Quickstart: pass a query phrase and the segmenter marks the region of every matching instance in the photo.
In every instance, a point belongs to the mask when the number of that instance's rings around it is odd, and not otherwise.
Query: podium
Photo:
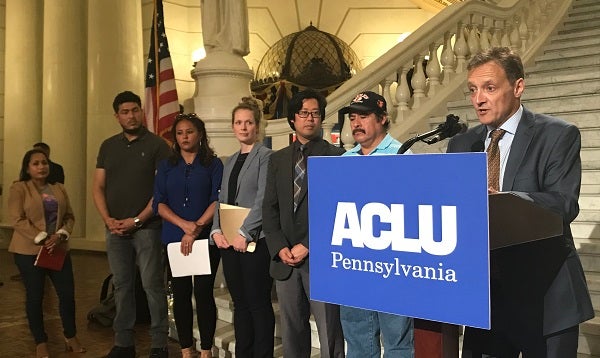
[[[519,302],[519,295],[531,288],[542,289],[551,283],[566,256],[562,217],[521,196],[511,193],[488,194],[486,153],[464,153],[377,156],[313,157],[308,158],[310,266],[310,295],[313,300],[416,318],[415,323],[415,355],[419,358],[458,357],[458,329],[460,325],[485,329],[491,327],[490,292],[500,277],[512,302]],[[411,175],[406,173],[430,173],[433,167],[436,175]],[[537,270],[530,269],[531,265],[537,265]]]
[[[525,258],[532,258],[534,265],[545,265],[547,270],[537,270],[548,273],[543,277],[538,277],[541,285],[549,285],[565,258],[567,253],[564,249],[560,239],[552,239],[563,234],[563,224],[561,216],[513,193],[506,193],[489,194],[489,245],[492,255],[498,254],[497,264],[501,266],[506,265],[514,259],[521,260]],[[453,358],[458,357],[458,326],[454,325],[431,321],[415,319],[414,327],[415,353],[415,358]],[[529,255],[544,249],[544,261],[539,260],[539,255]],[[515,270],[515,275],[521,271]]]

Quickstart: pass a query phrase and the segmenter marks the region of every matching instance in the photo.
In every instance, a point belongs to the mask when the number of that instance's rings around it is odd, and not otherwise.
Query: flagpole
[[[154,123],[154,131],[158,133],[158,128],[160,115],[159,110],[160,112],[160,64],[159,62],[160,58],[158,44],[158,21],[157,17],[158,11],[157,6],[157,2],[162,0],[153,0],[154,7],[153,28],[152,30],[154,35],[154,62],[156,78],[156,102],[156,108],[154,112],[154,118],[152,119]]]

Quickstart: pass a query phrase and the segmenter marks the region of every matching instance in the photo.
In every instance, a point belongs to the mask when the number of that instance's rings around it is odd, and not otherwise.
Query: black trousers
[[[539,340],[535,340],[523,343],[516,334],[503,334],[495,335],[490,331],[466,327],[465,332],[462,354],[462,358],[477,358],[484,357],[507,358],[518,358],[521,352],[523,358],[576,358],[578,344],[579,326],[577,325],[556,333],[543,337]],[[480,343],[486,342],[491,345],[485,348]]]
[[[213,293],[214,283],[220,259],[220,253],[218,248],[214,245],[209,245],[210,264],[212,273],[208,275],[173,277],[169,268],[169,275],[173,296],[173,311],[180,345],[182,349],[191,347],[193,344],[193,307],[191,298],[193,292],[196,304],[196,314],[201,342],[201,349],[208,350],[212,348],[216,329],[217,311]]]
[[[576,358],[577,353],[579,325],[545,336],[543,332],[543,309],[544,305],[543,296],[534,290],[529,292],[523,289],[520,295],[507,294],[508,290],[504,289],[501,281],[492,279],[491,284],[492,299],[491,310],[492,327],[490,331],[486,330],[466,327],[463,341],[462,358],[477,358],[484,357],[507,358],[518,358],[521,353],[523,358]]]
[[[255,252],[251,253],[236,252],[233,248],[221,249],[221,255],[223,262],[223,269],[228,288],[234,303],[234,325],[236,342],[235,349],[235,355],[239,358],[272,358],[274,353],[274,331],[275,319],[271,301],[272,279],[269,274],[270,256],[265,242],[261,239],[257,243]]]

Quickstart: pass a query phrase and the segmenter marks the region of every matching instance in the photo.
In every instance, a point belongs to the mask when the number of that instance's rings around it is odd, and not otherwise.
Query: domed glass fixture
[[[253,89],[257,87],[283,79],[302,86],[317,88],[323,88],[342,83],[351,77],[361,69],[357,56],[349,46],[336,36],[319,30],[311,24],[305,30],[288,35],[276,43],[267,51],[256,70],[255,79],[252,84]]]
[[[274,107],[285,107],[284,103],[276,104],[290,97],[292,93],[308,87],[322,91],[325,96],[362,69],[358,58],[350,46],[334,35],[319,30],[311,24],[306,29],[286,36],[273,45],[264,55],[256,71],[254,80],[250,84],[255,96],[265,101],[265,117],[270,118],[281,118],[286,114]],[[282,92],[286,92],[284,96],[279,96]],[[283,91],[282,86],[288,89]]]

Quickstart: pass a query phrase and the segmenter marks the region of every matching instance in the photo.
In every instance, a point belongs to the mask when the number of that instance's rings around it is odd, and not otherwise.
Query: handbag
[[[65,258],[68,251],[61,245],[56,245],[53,249],[52,253],[44,246],[41,247],[34,264],[35,266],[56,271],[61,271],[64,264]]]

